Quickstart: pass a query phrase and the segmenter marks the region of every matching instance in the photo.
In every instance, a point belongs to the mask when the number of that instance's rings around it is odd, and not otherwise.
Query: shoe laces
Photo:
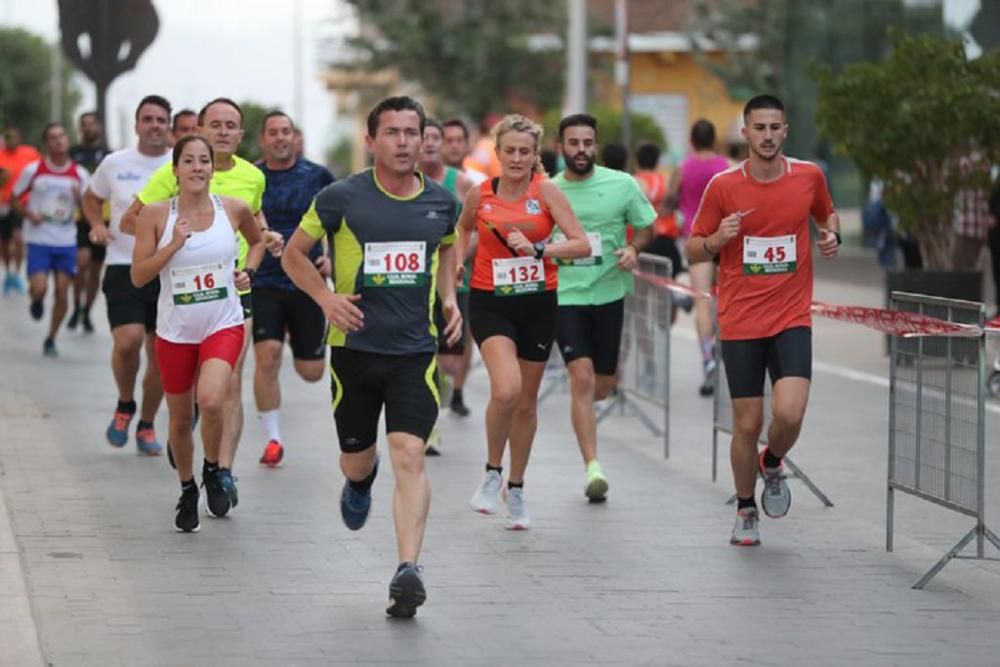
[[[114,426],[115,430],[123,431],[127,429],[132,417],[132,415],[128,413],[116,411],[114,415]]]
[[[782,492],[782,483],[784,479],[783,468],[773,469],[767,469],[766,467],[763,471],[764,482],[766,490],[769,495],[780,495]]]
[[[488,494],[495,495],[499,493],[502,481],[500,475],[496,474],[491,471],[491,472],[487,474],[483,484],[483,492]]]
[[[518,516],[523,516],[525,513],[525,504],[523,494],[523,490],[519,488],[508,489],[507,498],[507,504],[511,515]]]
[[[751,530],[755,529],[760,520],[757,511],[750,509],[747,510],[743,510],[738,513],[742,521],[742,530]]]

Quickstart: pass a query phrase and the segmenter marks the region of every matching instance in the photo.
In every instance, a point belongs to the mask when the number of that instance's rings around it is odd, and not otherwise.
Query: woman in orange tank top
[[[542,132],[541,127],[520,115],[507,116],[494,130],[496,151],[501,167],[501,176],[487,181],[467,194],[459,222],[461,229],[459,256],[463,256],[471,234],[477,232],[479,239],[473,266],[469,307],[470,327],[490,376],[491,394],[485,417],[488,452],[485,477],[470,502],[477,513],[494,514],[499,510],[502,480],[502,462],[508,439],[510,443],[506,528],[519,530],[528,529],[530,522],[524,502],[523,481],[537,424],[536,406],[540,383],[555,335],[557,271],[554,259],[583,257],[590,253],[589,242],[565,195],[545,177],[538,159]],[[558,227],[567,240],[549,243],[554,227]]]

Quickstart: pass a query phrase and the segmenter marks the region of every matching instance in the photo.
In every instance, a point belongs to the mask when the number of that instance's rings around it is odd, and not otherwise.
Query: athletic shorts
[[[99,263],[103,263],[106,257],[106,246],[94,244],[90,241],[90,236],[91,228],[88,222],[77,222],[77,247],[81,249],[86,248],[90,250],[92,261]]]
[[[294,358],[302,360],[324,359],[327,324],[322,310],[304,291],[262,287],[257,287],[252,291],[253,315],[253,342],[257,343],[266,340],[284,341],[287,332]]]
[[[234,368],[242,350],[245,335],[244,326],[238,325],[215,332],[199,344],[173,343],[156,336],[155,349],[164,392],[170,394],[182,394],[192,389],[199,367],[208,359],[221,359]]]
[[[137,288],[133,285],[130,275],[130,265],[111,265],[106,267],[102,283],[102,291],[105,296],[108,319],[111,329],[124,325],[135,324],[143,324],[147,332],[154,332],[156,324],[157,305],[160,288],[158,276],[141,288]]]
[[[6,242],[11,240],[14,230],[20,230],[22,227],[23,219],[11,210],[7,215],[0,217],[0,241]]]
[[[559,306],[558,311],[556,337],[557,345],[566,364],[581,358],[588,358],[592,360],[597,375],[613,376],[617,371],[624,317],[624,298],[609,303],[600,305],[572,306]]]
[[[253,318],[253,301],[252,292],[239,295],[244,319],[245,320]]]
[[[28,243],[27,248],[27,273],[29,277],[37,273],[61,272],[75,277],[77,270],[76,246],[51,246]]]
[[[772,384],[785,377],[799,377],[811,380],[812,353],[811,348],[811,327],[794,327],[771,337],[745,340],[721,340],[721,349],[731,397],[736,398],[763,397],[765,368],[770,376]]]
[[[437,420],[439,406],[436,357],[431,353],[404,355],[386,355],[334,346],[330,351],[331,385],[334,416],[340,447],[343,452],[354,453],[363,451],[376,444],[378,422],[384,405],[387,433],[402,432],[427,440]]]
[[[681,254],[679,249],[677,240],[664,236],[656,236],[643,250],[643,252],[667,258],[671,260],[672,268],[672,278],[686,271]]]
[[[438,333],[438,354],[464,355],[466,335],[469,329],[469,294],[466,290],[456,294],[457,302],[463,321],[461,336],[456,344],[450,347],[447,344],[447,338],[445,331],[446,324],[441,306],[440,299],[436,299],[434,308],[435,322]]]
[[[493,336],[505,336],[515,343],[519,359],[535,362],[547,362],[555,336],[558,304],[556,292],[552,290],[539,293],[513,296],[498,296],[489,291],[473,289],[470,293],[469,310],[471,333],[478,346],[482,346],[484,341]]]

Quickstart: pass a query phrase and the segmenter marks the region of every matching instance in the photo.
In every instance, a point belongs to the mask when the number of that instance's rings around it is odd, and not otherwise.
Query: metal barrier
[[[597,423],[601,422],[613,413],[637,418],[654,436],[663,438],[664,457],[669,458],[670,327],[673,308],[671,292],[637,279],[633,294],[626,297],[623,329],[619,360],[619,380],[616,393],[601,406],[597,415]],[[637,267],[641,272],[667,278],[672,277],[672,265],[669,259],[644,253],[639,255]],[[539,405],[555,393],[565,393],[568,387],[567,373],[556,370],[561,364],[561,360],[552,359],[551,364],[550,379],[539,395]],[[643,403],[663,410],[662,427],[644,408]]]
[[[898,490],[975,519],[976,525],[926,573],[912,587],[920,590],[953,558],[985,559],[984,546],[987,539],[1000,550],[1000,538],[985,525],[985,399],[986,369],[985,338],[932,336],[903,339],[893,336],[890,342],[889,456],[887,482],[887,521],[886,550],[892,552],[893,546],[894,492]],[[890,303],[891,310],[918,313],[951,322],[984,326],[985,308],[981,303],[893,292]],[[977,541],[976,556],[965,556],[961,553],[974,537]]]
[[[716,381],[714,395],[713,418],[712,465],[712,481],[717,481],[719,432],[723,432],[731,435],[733,431],[733,417],[731,399],[723,361],[721,355],[721,344],[716,344]],[[826,507],[833,507],[833,503],[823,491],[786,455],[782,461],[790,473],[787,477],[800,480]],[[758,441],[760,445],[767,445],[767,425],[771,420],[771,383],[765,380],[763,403],[764,409],[764,426]],[[725,504],[734,504],[738,499],[734,493]]]

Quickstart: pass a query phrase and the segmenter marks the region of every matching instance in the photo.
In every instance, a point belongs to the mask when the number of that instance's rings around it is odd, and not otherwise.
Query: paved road
[[[556,395],[542,406],[540,433],[526,485],[534,529],[517,535],[503,531],[501,518],[476,516],[467,506],[483,464],[482,408],[487,384],[481,371],[468,389],[472,418],[446,420],[443,457],[429,462],[434,498],[424,560],[429,599],[414,622],[392,622],[383,616],[387,582],[395,567],[388,470],[376,483],[373,518],[361,534],[342,527],[336,505],[341,484],[327,390],[284,373],[287,466],[265,471],[255,465],[264,436],[258,421],[249,419],[238,466],[242,502],[230,520],[205,519],[197,535],[177,535],[171,526],[178,485],[165,461],[109,448],[101,436],[116,397],[106,365],[110,346],[105,324],[92,336],[63,334],[58,361],[41,357],[41,325],[28,321],[24,297],[0,299],[0,486],[0,665],[248,665],[252,664],[619,665],[973,665],[996,664],[1000,641],[1000,566],[996,563],[954,562],[922,593],[909,587],[969,526],[969,521],[910,498],[899,500],[896,552],[884,552],[884,492],[887,390],[874,379],[883,373],[878,335],[835,323],[816,323],[817,368],[811,408],[796,459],[837,503],[828,510],[796,484],[791,515],[762,525],[763,548],[738,550],[727,543],[732,517],[726,468],[719,483],[709,481],[711,403],[696,397],[697,361],[687,322],[680,322],[674,346],[672,457],[663,462],[659,443],[630,418],[615,418],[602,427],[602,458],[612,486],[609,503],[591,507],[582,498],[582,469],[568,422],[566,395]],[[879,301],[879,286],[821,280],[816,296],[834,302]],[[1000,451],[990,459],[991,509],[999,515]]]

